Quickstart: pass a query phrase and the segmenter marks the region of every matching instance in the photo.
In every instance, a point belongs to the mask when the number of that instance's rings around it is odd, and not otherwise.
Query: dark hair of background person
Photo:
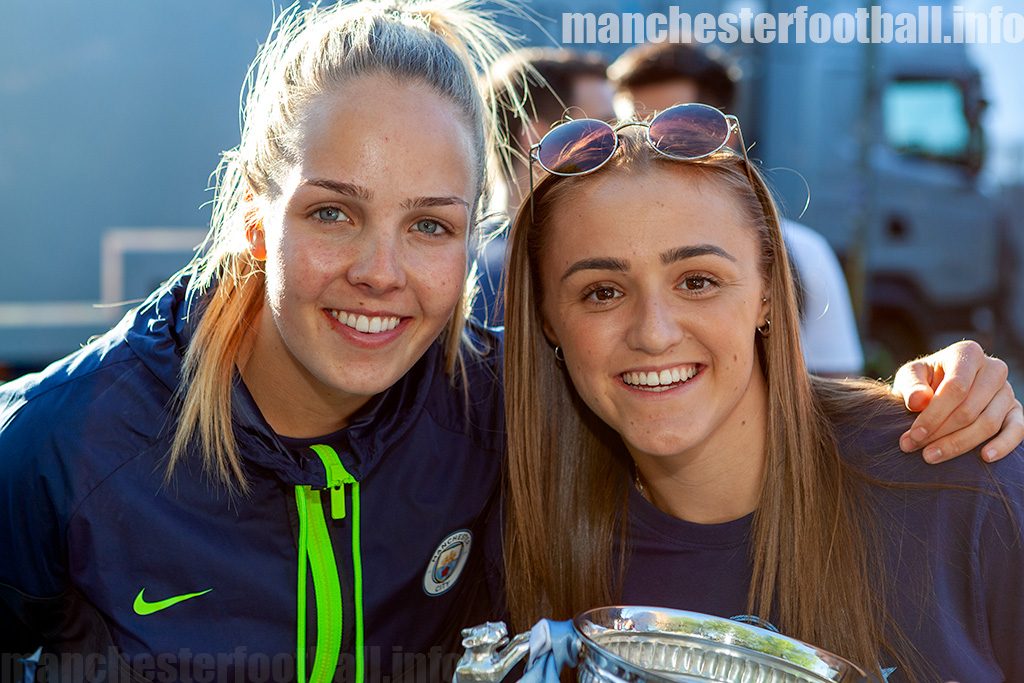
[[[595,53],[553,48],[526,48],[509,53],[495,63],[487,76],[502,106],[502,124],[511,141],[523,126],[523,121],[514,122],[510,117],[510,113],[516,110],[515,103],[525,100],[525,109],[535,121],[559,121],[567,108],[573,104],[573,89],[578,79],[585,77],[606,79],[607,62],[602,55]]]
[[[727,111],[733,108],[741,73],[739,67],[731,62],[722,50],[714,46],[699,46],[687,43],[675,43],[665,42],[643,44],[627,50],[608,67],[607,76],[617,91],[673,80],[692,80],[700,91],[700,101]]]

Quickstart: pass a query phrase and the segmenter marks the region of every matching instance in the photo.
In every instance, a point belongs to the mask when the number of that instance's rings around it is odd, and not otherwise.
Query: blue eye
[[[414,223],[414,230],[427,235],[439,235],[448,231],[438,222],[430,219],[424,219]]]
[[[348,219],[347,215],[342,211],[336,207],[324,207],[315,211],[314,216],[320,221],[328,223],[332,223],[344,221]]]

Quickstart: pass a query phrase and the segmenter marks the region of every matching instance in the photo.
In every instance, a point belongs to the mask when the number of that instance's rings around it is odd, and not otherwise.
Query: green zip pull
[[[351,533],[353,569],[355,628],[356,683],[363,683],[365,679],[363,584],[361,541],[360,496],[360,483],[344,467],[334,449],[328,445],[319,445],[310,446],[324,464],[328,485],[331,490],[332,519],[341,519],[346,517],[344,488],[346,484],[350,485],[352,502]],[[335,624],[329,618],[321,625],[320,620],[320,611],[318,608],[318,628],[324,632],[330,631]],[[324,604],[331,604],[336,601],[339,611],[341,607],[340,590]],[[326,547],[330,549],[329,535],[325,526],[322,531]],[[333,564],[333,551],[331,551],[330,566],[335,584],[337,577]],[[314,491],[315,496],[310,500],[319,502],[319,491]],[[331,649],[335,651],[340,643],[340,632],[338,645],[332,644]],[[337,621],[340,630],[341,617],[339,613]],[[327,666],[322,671],[334,671]],[[317,506],[322,516],[322,507]],[[314,573],[314,581],[318,574]]]
[[[331,504],[331,513],[332,519],[344,519],[346,515],[344,484],[357,485],[357,480],[345,469],[334,449],[328,446],[318,444],[310,447],[320,458],[325,467],[328,487],[330,488]]]

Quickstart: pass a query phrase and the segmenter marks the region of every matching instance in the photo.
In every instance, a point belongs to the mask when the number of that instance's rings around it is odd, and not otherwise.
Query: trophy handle
[[[530,632],[515,635],[510,641],[507,635],[507,628],[504,622],[487,622],[487,623],[462,630],[464,653],[457,665],[452,683],[498,683],[529,653]]]

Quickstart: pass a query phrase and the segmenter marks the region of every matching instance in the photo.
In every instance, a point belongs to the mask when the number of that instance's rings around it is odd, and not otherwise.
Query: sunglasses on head
[[[678,104],[659,113],[648,122],[627,122],[614,127],[606,122],[595,119],[581,119],[568,121],[555,126],[536,144],[531,147],[530,157],[549,173],[561,176],[584,175],[598,170],[614,156],[619,144],[618,131],[630,126],[646,127],[646,140],[661,156],[682,161],[692,161],[708,157],[725,148],[733,131],[739,135],[741,152],[746,156],[738,119],[711,106],[699,103]]]

